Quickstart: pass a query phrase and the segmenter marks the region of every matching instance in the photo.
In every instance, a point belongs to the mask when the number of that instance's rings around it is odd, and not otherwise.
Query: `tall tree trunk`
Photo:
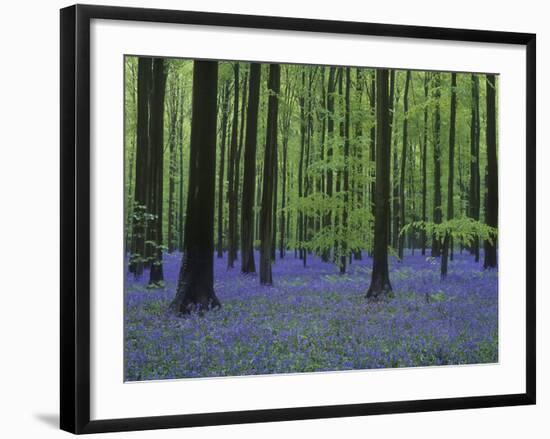
[[[168,228],[167,232],[168,248],[168,253],[173,253],[176,247],[176,195],[176,188],[177,160],[176,153],[177,155],[176,145],[178,140],[179,102],[179,77],[176,77],[171,87],[170,100],[170,111],[169,142],[169,190],[168,213]]]
[[[231,137],[228,170],[228,177],[227,181],[228,187],[227,197],[228,201],[228,257],[227,264],[228,268],[233,268],[235,260],[237,256],[236,242],[236,238],[235,234],[236,230],[236,195],[234,192],[236,178],[235,173],[237,155],[238,133],[239,91],[239,63],[234,63],[234,92],[233,115]]]
[[[279,64],[270,64],[268,87],[269,91],[265,149],[262,200],[260,218],[260,239],[261,243],[260,252],[260,283],[263,285],[270,285],[273,283],[272,274],[272,262],[271,257],[273,209],[273,194],[276,189],[274,183],[274,173],[275,169],[274,165],[277,155],[278,96],[280,87],[280,68]]]
[[[326,159],[327,163],[326,178],[326,187],[325,189],[327,198],[330,200],[333,195],[333,179],[332,160],[334,152],[334,93],[336,88],[335,75],[335,67],[330,67],[328,80],[327,93],[327,136]],[[332,226],[332,213],[328,210],[324,216],[324,227],[330,229]],[[330,246],[328,246],[323,250],[322,257],[323,261],[328,262],[330,258],[331,250]]]
[[[456,120],[456,114],[457,98],[456,93],[457,77],[456,73],[451,73],[451,88],[450,109],[449,150],[448,157],[449,161],[448,166],[448,178],[447,201],[447,221],[451,220],[454,215],[454,156],[455,142]],[[448,260],[452,236],[447,232],[444,239],[441,266],[441,278],[443,279],[447,276],[448,266]]]
[[[487,156],[487,194],[485,219],[487,225],[496,228],[498,227],[498,178],[497,155],[496,124],[496,76],[489,73],[486,77],[486,115],[487,119],[486,132]],[[484,244],[484,268],[497,268],[497,244],[496,239],[493,241],[486,240]]]
[[[290,131],[290,127],[292,110],[291,105],[290,82],[287,77],[285,95],[285,100],[286,104],[283,119],[282,169],[282,181],[281,188],[282,192],[281,201],[279,245],[279,257],[284,259],[286,247],[285,241],[286,233],[286,226],[285,211],[287,203],[287,172],[288,150],[288,146]],[[288,68],[287,71],[287,76],[288,74]]]
[[[218,176],[218,197],[217,232],[217,258],[223,258],[223,221],[224,201],[223,197],[224,191],[224,179],[225,157],[227,130],[228,111],[229,101],[229,81],[226,80],[222,94],[222,101],[221,112],[222,110],[221,121],[222,129],[220,147],[220,162]]]
[[[478,222],[480,218],[480,175],[479,160],[480,156],[479,152],[480,134],[479,96],[479,80],[477,74],[471,74],[471,101],[470,144],[470,175],[468,201],[468,216]],[[471,247],[471,253],[475,255],[475,261],[479,263],[479,239],[476,237]]]
[[[344,117],[344,158],[343,181],[343,189],[344,195],[343,199],[342,222],[342,232],[344,237],[341,242],[340,247],[341,254],[340,263],[340,273],[343,274],[346,272],[347,246],[348,233],[347,232],[348,223],[349,195],[349,168],[350,146],[349,138],[350,134],[350,69],[348,66],[345,71],[346,75],[345,100]]]
[[[376,122],[375,124],[376,116],[376,72],[373,70],[371,81],[370,94],[370,108],[372,124],[370,130],[370,155],[371,169],[368,177],[371,179],[370,188],[370,204],[372,217],[374,220],[376,211],[375,208],[375,169],[376,165],[375,161],[376,157]],[[373,255],[372,247],[369,251],[369,255]],[[373,219],[372,227],[374,228],[374,221]]]
[[[389,276],[388,251],[388,227],[390,184],[389,156],[390,152],[390,122],[388,88],[388,69],[377,69],[376,74],[376,97],[377,122],[376,145],[376,191],[375,204],[376,212],[375,219],[373,265],[371,283],[367,293],[367,298],[376,298],[382,295],[386,295],[392,291]]]
[[[152,58],[140,57],[138,61],[137,100],[136,147],[136,170],[134,200],[134,204],[133,209],[134,213],[132,241],[129,269],[138,279],[143,273],[145,253],[146,215],[147,207],[148,181],[147,177],[150,150],[149,143],[149,105],[151,85],[152,69]]]
[[[179,276],[176,296],[171,304],[171,309],[178,314],[186,314],[193,311],[203,312],[221,305],[213,289],[214,265],[214,243],[213,228],[214,224],[217,114],[216,108],[217,100],[218,62],[209,61],[194,61],[192,113],[190,152],[190,161],[186,228],[185,235],[185,246]]]
[[[256,63],[250,63],[249,90],[246,129],[245,133],[243,185],[241,212],[241,271],[244,273],[255,273],[255,269],[254,250],[253,246],[254,242],[254,202],[256,178],[255,172],[256,164],[257,134],[258,111],[260,95],[261,73],[261,65]]]
[[[184,178],[184,144],[183,115],[184,97],[182,92],[180,106],[181,104],[181,111],[180,109],[181,119],[179,125],[180,134],[179,135],[180,146],[179,151],[179,203],[178,207],[179,213],[179,219],[178,224],[179,228],[178,241],[178,248],[181,253],[184,249],[184,226],[185,222],[184,197],[184,190],[183,186]]]
[[[440,136],[441,124],[440,115],[441,79],[439,73],[434,73],[434,96],[435,102],[433,151],[434,169],[434,173],[433,222],[439,225],[442,221],[441,183],[441,141]],[[432,248],[431,253],[432,257],[439,257],[441,254],[441,248],[440,241],[434,236],[432,240]]]
[[[240,173],[241,166],[242,154],[244,143],[244,133],[245,121],[246,107],[248,96],[247,97],[248,87],[248,72],[245,72],[243,80],[242,93],[241,116],[239,136],[235,168],[234,189],[235,209],[234,213],[235,219],[235,229],[234,233],[235,241],[235,258],[237,258],[237,250],[240,244],[240,229],[241,225],[239,221],[239,201],[240,199],[242,204],[241,187],[241,171]]]
[[[306,129],[305,106],[305,68],[302,68],[301,81],[301,92],[299,100],[300,110],[300,154],[298,168],[298,196],[301,200],[303,196],[303,174],[305,155]],[[305,236],[304,235],[304,214],[301,208],[298,215],[298,229],[299,251],[299,256],[303,261],[306,257],[304,247]]]
[[[391,156],[393,152],[393,171],[391,181],[391,186],[393,203],[390,203],[390,213],[388,217],[388,245],[391,245],[395,250],[397,247],[397,243],[398,229],[396,220],[399,209],[399,195],[397,179],[398,171],[398,166],[397,143],[392,144],[395,113],[395,108],[397,107],[398,95],[396,92],[396,83],[395,79],[396,73],[393,69],[390,72],[390,92],[389,101],[390,127],[389,136],[390,154],[388,158],[389,165],[392,160]]]
[[[153,62],[151,99],[150,106],[151,111],[150,118],[151,166],[152,177],[150,191],[151,206],[150,211],[153,215],[151,230],[151,241],[155,244],[151,251],[152,257],[149,284],[151,286],[160,286],[163,282],[163,270],[162,257],[163,235],[163,198],[164,132],[164,109],[166,76],[164,62],[163,58],[155,58]]]
[[[405,195],[405,179],[407,159],[408,139],[408,99],[409,85],[411,78],[411,71],[407,69],[406,76],[403,105],[404,110],[403,125],[402,150],[401,165],[401,169],[399,189],[400,206],[399,223],[399,232],[406,222]],[[400,234],[398,241],[398,256],[400,261],[402,261],[404,256],[404,242],[405,238],[404,234]]]
[[[428,133],[428,110],[429,88],[429,72],[424,72],[424,98],[423,131],[422,154],[422,221],[427,222],[427,155]],[[427,239],[424,227],[421,231],[421,246],[422,248],[421,252],[424,257],[426,251],[426,243]]]

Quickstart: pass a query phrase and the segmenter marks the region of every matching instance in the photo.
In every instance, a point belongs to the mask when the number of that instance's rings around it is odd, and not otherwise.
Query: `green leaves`
[[[498,234],[497,229],[489,226],[482,222],[466,217],[461,217],[445,221],[439,224],[431,222],[426,222],[422,221],[412,222],[404,226],[400,231],[400,235],[413,231],[425,231],[426,235],[432,236],[442,244],[447,234],[454,240],[464,245],[471,245],[475,239],[479,239],[486,240],[492,243],[496,240]]]

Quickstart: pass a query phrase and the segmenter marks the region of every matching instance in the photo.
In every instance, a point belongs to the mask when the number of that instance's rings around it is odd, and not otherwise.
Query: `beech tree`
[[[389,275],[388,254],[388,228],[390,184],[389,156],[390,152],[390,123],[388,85],[389,73],[387,69],[378,69],[376,73],[376,120],[377,124],[376,137],[376,178],[375,213],[373,264],[371,282],[367,294],[367,298],[376,298],[382,295],[386,295],[392,291]]]
[[[193,86],[189,176],[187,213],[186,217],[184,249],[175,299],[171,302],[171,309],[178,314],[185,314],[195,311],[201,312],[221,306],[213,287],[214,238],[213,234],[214,214],[217,113],[216,109],[217,99],[218,63],[213,61],[195,61],[193,71]]]
[[[273,283],[271,266],[272,262],[271,256],[273,217],[272,211],[273,207],[273,194],[276,189],[274,184],[275,176],[275,163],[277,156],[278,108],[278,96],[280,88],[280,68],[279,64],[270,64],[268,87],[269,91],[266,136],[264,159],[263,186],[260,220],[260,284],[269,285]]]

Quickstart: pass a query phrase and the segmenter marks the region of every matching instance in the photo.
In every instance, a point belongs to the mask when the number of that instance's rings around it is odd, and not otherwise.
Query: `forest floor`
[[[165,289],[147,290],[147,274],[140,280],[127,276],[125,298],[125,377],[127,381],[196,377],[228,376],[399,367],[491,363],[498,362],[498,283],[496,270],[486,271],[466,251],[449,262],[449,275],[443,283],[439,277],[439,261],[417,253],[406,255],[403,262],[390,260],[390,276],[395,296],[389,300],[370,302],[364,298],[370,282],[372,260],[364,255],[362,261],[353,261],[345,275],[340,275],[336,266],[309,255],[307,268],[290,252],[273,265],[274,286],[259,286],[258,277],[241,275],[239,261],[228,271],[226,259],[215,259],[215,291],[223,307],[202,316],[174,317],[166,310],[175,293],[181,254],[164,255]]]

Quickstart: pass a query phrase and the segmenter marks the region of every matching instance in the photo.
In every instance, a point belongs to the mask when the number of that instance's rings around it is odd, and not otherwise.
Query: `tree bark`
[[[227,128],[229,97],[229,81],[227,80],[224,85],[224,88],[222,94],[222,105],[221,109],[222,113],[221,120],[222,128],[220,150],[220,162],[218,176],[218,203],[217,226],[217,258],[223,258],[223,220],[224,202],[223,198],[224,190],[224,180],[225,158]]]
[[[278,97],[280,86],[280,68],[279,64],[270,64],[268,87],[269,91],[267,123],[266,132],[266,142],[264,160],[264,167],[262,199],[260,218],[260,239],[261,243],[260,252],[260,283],[263,285],[270,285],[273,283],[272,274],[272,261],[271,256],[272,252],[271,248],[272,242],[272,225],[273,217],[272,213],[273,205],[273,194],[276,189],[274,183],[274,173],[275,169],[274,164],[277,154]]]
[[[210,309],[219,307],[220,303],[214,292],[213,283],[214,242],[213,229],[214,224],[217,114],[216,115],[217,96],[218,63],[211,61],[194,61],[193,89],[189,177],[185,248],[181,265],[176,296],[171,304],[171,310],[177,314],[187,314],[194,311],[203,312]]]
[[[454,158],[455,142],[456,120],[456,109],[457,105],[456,86],[457,77],[456,73],[451,73],[451,87],[450,110],[450,120],[448,154],[448,178],[447,201],[447,221],[451,220],[454,215]],[[444,240],[443,247],[440,277],[443,279],[447,276],[449,251],[452,240],[451,236],[447,233]]]
[[[227,181],[228,187],[228,191],[227,195],[228,203],[228,256],[227,264],[228,268],[233,268],[235,259],[237,258],[236,235],[236,205],[237,201],[235,191],[235,172],[237,156],[238,132],[239,92],[239,63],[234,63],[234,94],[233,113],[231,137],[229,157],[228,168],[228,177]]]
[[[151,111],[150,120],[151,163],[151,176],[150,197],[151,203],[150,212],[153,216],[151,227],[151,234],[150,241],[154,243],[151,252],[152,259],[151,263],[149,283],[150,286],[158,286],[162,285],[164,279],[163,274],[162,252],[163,240],[163,186],[164,144],[164,110],[166,75],[163,58],[155,58],[153,62],[151,98],[150,107]]]
[[[147,181],[149,157],[149,105],[152,71],[152,58],[139,57],[138,62],[137,95],[136,150],[136,170],[134,198],[134,217],[132,231],[132,244],[129,268],[132,273],[138,278],[143,274],[144,267],[146,226],[145,221],[145,214],[147,207],[148,179]]]
[[[479,152],[480,134],[479,96],[479,80],[477,74],[471,74],[471,101],[470,144],[470,175],[468,201],[468,216],[478,222],[480,218],[480,175],[479,160],[480,156]],[[471,253],[475,256],[475,261],[479,263],[479,240],[477,236],[470,248]]]
[[[254,202],[256,178],[255,171],[256,164],[257,132],[258,113],[260,92],[261,76],[261,65],[256,63],[250,63],[249,89],[246,130],[245,133],[244,156],[243,186],[241,212],[241,271],[244,273],[255,273],[254,249],[253,247],[254,239]]]
[[[441,183],[441,141],[440,136],[441,124],[440,115],[441,79],[439,73],[434,73],[434,96],[435,102],[434,125],[433,155],[434,165],[434,194],[433,198],[434,202],[433,209],[433,222],[439,225],[442,221]],[[431,253],[432,257],[439,257],[441,254],[441,246],[439,240],[434,236],[432,239],[432,246]]]
[[[429,88],[429,73],[425,71],[424,78],[424,106],[423,123],[424,121],[423,130],[422,155],[422,221],[427,222],[427,154],[428,132],[428,110]],[[424,256],[426,252],[426,243],[427,239],[425,230],[421,229],[421,254]]]
[[[497,154],[496,125],[496,76],[489,73],[486,77],[486,94],[487,118],[486,133],[487,155],[487,197],[486,204],[487,208],[485,216],[486,224],[494,228],[498,228],[498,177]],[[495,237],[494,241],[486,240],[484,244],[484,269],[497,268],[497,243]]]
[[[388,253],[388,229],[390,182],[389,156],[390,152],[390,122],[388,88],[388,69],[378,69],[376,73],[376,100],[377,122],[376,145],[376,191],[375,204],[376,212],[375,219],[373,265],[371,282],[367,294],[367,298],[376,298],[382,295],[386,295],[392,291],[389,276]]]
[[[411,78],[411,71],[407,70],[406,75],[403,106],[404,106],[403,131],[402,146],[401,169],[399,191],[400,205],[399,224],[398,228],[399,232],[406,222],[405,213],[406,215],[405,202],[405,179],[407,159],[408,139],[408,99],[409,85]],[[400,234],[398,241],[398,256],[400,261],[402,261],[404,256],[404,241],[405,237],[404,234]]]

